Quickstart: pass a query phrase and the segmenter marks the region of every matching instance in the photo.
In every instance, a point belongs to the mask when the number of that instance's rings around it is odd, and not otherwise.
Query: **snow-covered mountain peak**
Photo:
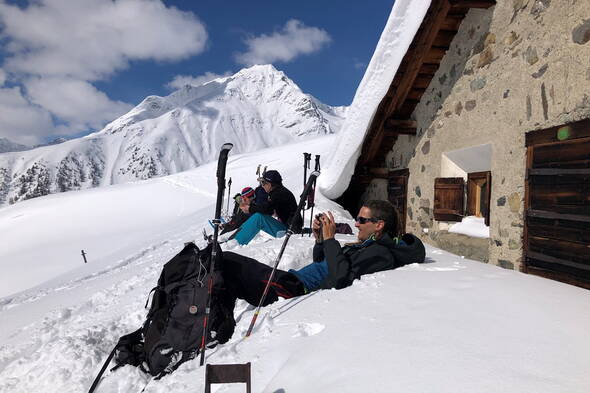
[[[316,104],[317,100],[301,91],[298,86],[281,71],[277,70],[273,65],[256,65],[243,69],[231,76],[215,79],[200,85],[187,84],[181,88],[164,97],[153,95],[147,97],[139,104],[127,113],[106,126],[100,133],[116,133],[130,125],[144,120],[157,118],[176,109],[187,106],[200,106],[206,101],[228,102],[233,100],[242,102],[249,101],[257,105],[266,104],[283,100],[288,100],[292,104],[306,106],[310,100]],[[332,107],[319,103],[323,106]]]
[[[164,97],[151,95],[127,113],[110,123],[98,132],[58,145],[21,153],[10,153],[0,157],[0,205],[53,193],[150,178],[188,170],[215,159],[219,146],[227,141],[233,143],[235,152],[249,152],[294,141],[301,137],[310,137],[334,133],[340,129],[344,113],[343,108],[334,108],[301,91],[299,87],[281,71],[270,65],[257,65],[242,70],[231,76],[215,79],[200,85],[187,85]]]

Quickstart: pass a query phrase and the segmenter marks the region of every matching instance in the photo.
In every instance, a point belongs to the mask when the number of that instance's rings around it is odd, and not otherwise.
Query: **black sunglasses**
[[[356,222],[359,222],[359,224],[364,224],[368,222],[372,222],[375,223],[379,221],[380,221],[380,219],[374,218],[368,218],[360,216],[357,216],[355,219]]]

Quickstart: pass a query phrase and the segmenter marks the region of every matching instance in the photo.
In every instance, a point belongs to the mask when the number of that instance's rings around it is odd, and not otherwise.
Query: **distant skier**
[[[398,217],[394,207],[388,201],[374,200],[365,203],[360,209],[355,225],[358,230],[358,242],[342,246],[334,238],[336,227],[333,216],[330,212],[316,216],[313,222],[312,227],[316,242],[313,249],[313,262],[299,270],[277,270],[263,306],[275,302],[279,297],[288,298],[302,295],[320,289],[340,289],[351,285],[354,280],[366,274],[393,269],[412,263],[422,263],[425,258],[425,248],[421,241],[412,234],[399,235],[398,230]],[[220,263],[224,285],[222,290],[217,293],[217,299],[228,309],[227,315],[231,318],[236,299],[243,299],[256,307],[260,299],[273,268],[254,259],[230,252],[224,252],[222,262]]]
[[[258,179],[263,189],[268,195],[267,203],[259,203],[260,198],[256,195],[256,203],[250,203],[246,200],[240,205],[240,209],[246,214],[251,215],[241,226],[234,238],[239,244],[244,245],[248,244],[257,234],[261,230],[275,237],[279,237],[284,234],[291,220],[295,220],[295,232],[300,233],[302,226],[302,219],[300,215],[295,215],[297,208],[297,203],[292,192],[285,187],[282,183],[282,178],[279,172],[275,170],[268,170]],[[273,213],[277,218],[272,217]]]

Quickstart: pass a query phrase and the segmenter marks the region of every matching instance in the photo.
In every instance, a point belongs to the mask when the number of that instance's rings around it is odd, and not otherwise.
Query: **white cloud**
[[[233,74],[229,71],[222,74],[218,74],[210,72],[206,72],[205,74],[197,76],[182,75],[178,75],[174,77],[172,81],[165,85],[170,89],[179,89],[188,84],[189,85],[199,86],[214,79],[226,77]]]
[[[86,80],[98,80],[127,67],[130,60],[155,60],[166,61],[183,59],[201,52],[205,49],[207,34],[204,26],[194,14],[181,11],[173,7],[168,8],[160,1],[138,0],[109,1],[97,0],[40,0],[23,9],[18,7],[0,3],[0,20],[3,25],[3,35],[10,41],[6,48],[9,53],[4,66],[8,71],[39,75],[71,76]]]
[[[53,121],[49,112],[39,106],[33,105],[23,96],[19,87],[11,88],[0,88],[0,137],[4,137],[18,143],[29,145],[33,145],[41,142],[39,135],[51,135],[54,131]]]
[[[26,89],[26,95],[19,89],[2,89],[0,107],[0,136],[11,136],[13,140],[29,144],[32,138],[35,142],[56,134],[72,134],[99,128],[128,110],[131,106],[123,102],[111,100],[105,93],[95,88],[90,82],[104,79],[128,67],[131,61],[143,60],[164,61],[177,61],[202,52],[207,42],[207,33],[203,24],[194,14],[165,6],[161,0],[40,0],[32,1],[25,7],[10,5],[0,0],[0,54],[4,61],[0,69],[0,88],[5,83],[6,73],[10,73],[11,81],[19,84]]]
[[[48,78],[33,78],[25,82],[27,93],[32,102],[46,109],[59,118],[65,121],[70,125],[68,133],[73,134],[89,128],[99,128],[105,123],[113,120],[130,110],[132,106],[123,102],[110,100],[104,92],[98,90],[88,82],[70,78],[46,77]]]
[[[271,35],[263,34],[257,37],[250,37],[245,40],[248,50],[244,53],[240,53],[235,56],[236,61],[241,64],[248,65],[273,63],[277,61],[284,62],[289,62],[301,55],[309,54],[320,50],[331,41],[331,38],[325,30],[319,28],[306,26],[300,21],[292,19],[288,21],[281,31],[272,33]]]

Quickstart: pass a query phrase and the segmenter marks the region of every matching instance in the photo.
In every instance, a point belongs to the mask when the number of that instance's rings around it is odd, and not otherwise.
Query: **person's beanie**
[[[263,180],[273,184],[282,184],[282,178],[279,172],[275,170],[269,170],[265,172],[264,172],[261,178],[257,179],[261,182]]]
[[[244,197],[250,198],[254,196],[255,194],[255,192],[253,188],[249,187],[244,187],[241,192],[241,196]]]

